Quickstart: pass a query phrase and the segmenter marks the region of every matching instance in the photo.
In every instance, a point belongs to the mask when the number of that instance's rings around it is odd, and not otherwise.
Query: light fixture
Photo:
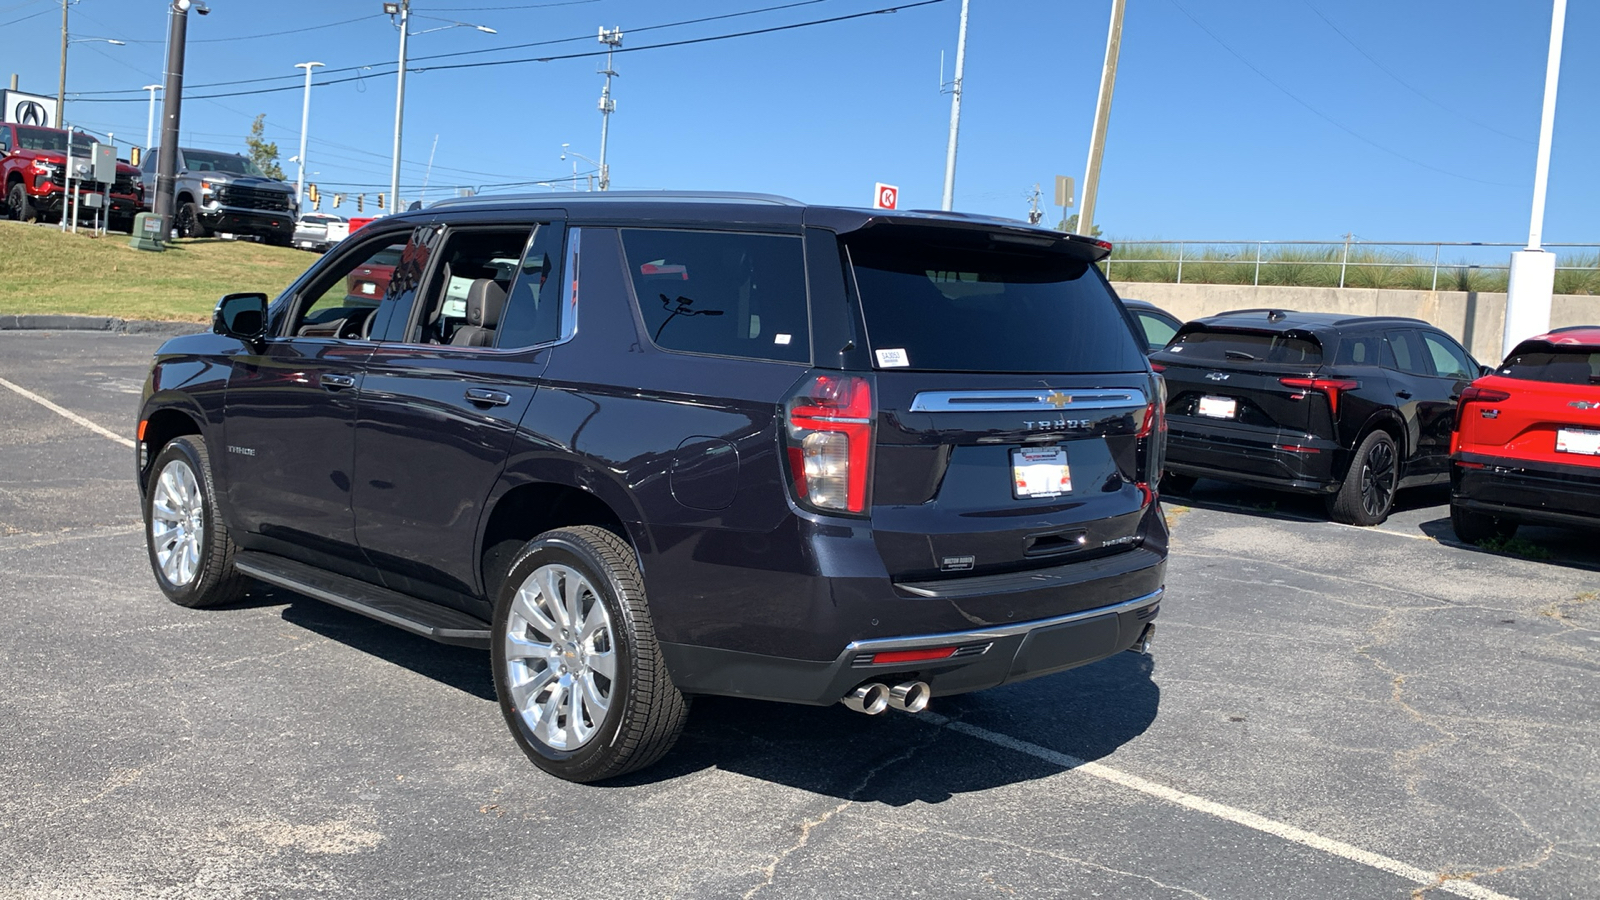
[[[383,13],[390,15],[398,15],[400,10],[399,4],[395,2],[383,2]]]

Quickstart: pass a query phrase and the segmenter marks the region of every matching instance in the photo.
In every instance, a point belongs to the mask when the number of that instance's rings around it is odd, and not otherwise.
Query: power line
[[[1516,185],[1479,179],[1449,171],[1418,160],[1383,145],[1363,135],[1321,111],[1277,82],[1235,50],[1198,20],[1176,0],[1169,0],[1180,12],[1239,61],[1268,83],[1318,117],[1350,135],[1376,149],[1419,167],[1452,177],[1481,184],[1512,188]]]

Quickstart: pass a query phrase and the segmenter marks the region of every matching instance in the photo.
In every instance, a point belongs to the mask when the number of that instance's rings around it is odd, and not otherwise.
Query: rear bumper
[[[1337,491],[1342,481],[1341,465],[1347,452],[1335,441],[1310,436],[1242,429],[1237,426],[1203,424],[1188,417],[1170,417],[1164,469],[1173,473],[1245,483],[1281,490],[1311,493],[1329,493]],[[1286,451],[1283,447],[1298,447],[1304,449]]]
[[[1452,505],[1524,523],[1600,528],[1600,459],[1593,465],[1565,465],[1534,462],[1469,453],[1458,453],[1451,461]],[[1462,463],[1475,464],[1483,467],[1465,467]]]
[[[685,692],[734,696],[815,705],[836,703],[857,685],[875,681],[891,684],[912,680],[927,681],[935,696],[965,693],[1050,674],[1101,660],[1133,647],[1156,618],[1164,587],[1150,593],[1114,604],[1042,620],[958,632],[853,641],[833,661],[821,662],[783,658],[723,649],[666,643],[662,647],[674,682]],[[879,664],[873,660],[882,653],[956,647],[955,655],[941,660]]]

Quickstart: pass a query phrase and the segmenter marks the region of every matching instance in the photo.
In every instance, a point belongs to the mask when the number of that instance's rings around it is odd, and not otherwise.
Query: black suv
[[[143,394],[137,462],[151,562],[162,591],[186,607],[229,603],[253,577],[445,642],[487,648],[502,709],[523,750],[545,770],[575,781],[604,779],[651,763],[674,743],[693,693],[917,712],[929,699],[1039,676],[1146,646],[1163,589],[1168,536],[1155,493],[1164,440],[1161,389],[1096,263],[1110,245],[999,219],[815,207],[768,196],[608,193],[455,200],[371,223],[326,255],[270,305],[263,294],[232,294],[219,301],[212,333],[176,338],[159,350]],[[394,262],[381,290],[353,276],[378,257]]]
[[[1167,460],[1168,486],[1182,492],[1201,476],[1283,490],[1324,495],[1332,519],[1349,524],[1374,525],[1387,519],[1397,488],[1448,482],[1450,441],[1457,397],[1483,370],[1453,338],[1421,320],[1395,317],[1360,317],[1259,309],[1224,313],[1185,324],[1166,348],[1150,357],[1167,382],[1170,437]]]

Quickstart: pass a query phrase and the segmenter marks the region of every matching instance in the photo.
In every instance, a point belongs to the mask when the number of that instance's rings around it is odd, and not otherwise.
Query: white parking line
[[[97,424],[3,378],[0,378],[0,385],[18,394],[23,397],[39,404],[65,418],[132,449],[136,445],[133,440],[117,434]]]
[[[1448,878],[1412,865],[1260,815],[1212,801],[1097,763],[1087,761],[1034,744],[933,713],[922,713],[919,718],[968,736],[1035,757],[1044,761],[1091,776],[1294,843],[1404,878],[1417,884],[1476,900],[1513,900],[1507,896],[1470,881]]]

